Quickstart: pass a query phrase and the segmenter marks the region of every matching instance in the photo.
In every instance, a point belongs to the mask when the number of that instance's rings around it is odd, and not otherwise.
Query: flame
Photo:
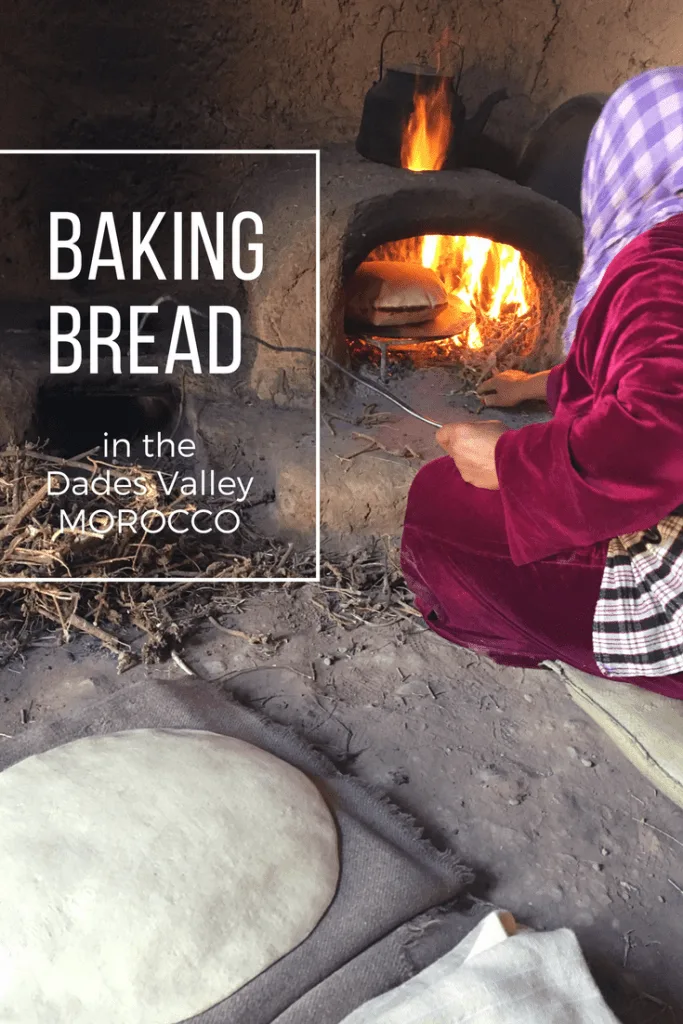
[[[475,350],[485,348],[487,337],[500,337],[502,331],[513,333],[518,323],[539,308],[538,290],[530,269],[519,250],[511,246],[478,236],[426,235],[384,244],[368,255],[370,260],[398,260],[416,263],[435,272],[443,283],[448,295],[461,301],[474,311],[477,320],[460,336],[440,343],[442,350],[450,344]]]
[[[431,268],[438,263],[438,258],[442,236],[434,235],[422,237],[421,254],[421,263],[424,268]]]
[[[504,317],[523,318],[537,302],[536,287],[530,272],[520,252],[511,246],[476,236],[427,235],[416,239],[407,239],[376,250],[369,258],[418,260],[423,267],[434,270],[441,278],[448,292],[464,302],[477,314],[477,322],[473,323],[463,337],[448,340],[474,350],[484,347],[481,330],[486,321],[499,321]],[[403,134],[401,157],[402,167],[414,171],[440,170],[445,162],[453,131],[449,98],[450,78],[443,77],[436,88],[427,92],[415,91],[414,108]]]
[[[444,77],[439,80],[437,88],[425,92],[415,91],[413,110],[403,133],[401,153],[401,164],[404,168],[419,172],[423,171],[440,170],[445,163],[453,132],[453,128],[449,98],[450,78]]]
[[[420,239],[420,261],[423,267],[431,269],[439,275],[450,295],[454,295],[477,313],[479,320],[499,321],[504,317],[524,318],[530,311],[536,292],[530,272],[520,252],[511,246],[476,236],[453,236],[427,235]],[[484,345],[479,324],[473,323],[463,340],[469,349],[480,349]],[[399,242],[393,248],[395,258],[401,258],[397,251],[404,243]]]

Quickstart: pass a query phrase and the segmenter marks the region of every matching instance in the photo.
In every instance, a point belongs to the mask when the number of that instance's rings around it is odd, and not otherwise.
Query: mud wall
[[[678,0],[501,0],[291,0],[263,0],[258,4],[243,4],[244,16],[235,19],[236,47],[231,68],[234,100],[239,111],[254,118],[248,129],[251,138],[263,138],[265,130],[275,139],[315,142],[332,129],[347,137],[355,132],[363,96],[376,74],[380,39],[390,29],[404,30],[405,36],[393,36],[386,46],[391,62],[433,57],[434,46],[445,30],[465,48],[464,93],[472,100],[503,84],[519,95],[507,108],[501,106],[494,126],[500,134],[533,123],[560,100],[579,92],[610,91],[627,77],[651,66],[683,61],[683,21]],[[259,49],[258,81],[248,72]]]
[[[380,38],[392,27],[407,33],[392,37],[388,54],[392,62],[428,57],[445,28],[465,47],[464,95],[472,102],[502,84],[516,96],[494,114],[490,129],[504,141],[516,142],[560,100],[577,92],[609,90],[642,68],[683,61],[683,24],[678,0],[411,0],[136,0],[136,4],[105,0],[93,5],[74,0],[34,0],[28,5],[13,1],[0,14],[0,138],[2,147],[169,147],[314,146],[354,137],[364,94],[376,74]],[[32,268],[43,255],[35,212],[53,187],[48,175],[27,175],[25,166],[5,156],[0,164],[0,218],[4,246],[0,261],[0,297],[28,295],[37,283]],[[182,201],[227,204],[236,185],[235,175],[219,175],[208,167],[183,186]],[[175,203],[179,184],[161,177],[149,185],[160,202]]]
[[[363,95],[376,73],[380,38],[393,27],[406,33],[392,38],[387,54],[393,59],[428,57],[445,29],[466,48],[465,91],[475,95],[502,82],[521,94],[515,109],[529,119],[573,92],[610,90],[630,75],[653,65],[683,61],[683,26],[679,0],[427,0],[144,0],[83,4],[78,0],[32,0],[31,4],[7,3],[0,18],[3,30],[0,51],[0,136],[3,146],[163,144],[173,145],[310,143],[346,137],[355,130]],[[510,118],[500,113],[499,128]]]

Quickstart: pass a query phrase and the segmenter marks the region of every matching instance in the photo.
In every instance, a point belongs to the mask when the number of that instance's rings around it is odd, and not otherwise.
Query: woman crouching
[[[511,666],[533,667],[546,660],[559,660],[591,674],[627,681],[672,697],[683,698],[683,67],[648,71],[622,86],[608,101],[589,141],[583,177],[584,263],[565,334],[566,361],[548,372],[530,376],[516,372],[502,373],[479,388],[487,406],[511,406],[530,398],[545,397],[553,412],[551,421],[510,431],[498,421],[445,425],[436,436],[447,455],[421,469],[411,487],[402,544],[402,568],[427,624],[443,637]]]

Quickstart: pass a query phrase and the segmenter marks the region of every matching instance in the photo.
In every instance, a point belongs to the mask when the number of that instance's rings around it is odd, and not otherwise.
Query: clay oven
[[[373,254],[391,251],[391,244],[440,236],[485,239],[491,244],[506,246],[517,252],[537,308],[534,332],[517,365],[530,370],[546,368],[559,358],[560,313],[577,274],[581,257],[580,221],[563,206],[495,174],[477,169],[418,173],[365,161],[350,147],[337,147],[323,151],[320,261],[320,312],[321,352],[347,366],[353,357],[345,323],[346,285],[360,264]],[[301,182],[296,174],[282,170],[257,179],[250,184],[267,210],[265,230],[278,241],[280,258],[265,269],[261,279],[249,286],[247,297],[250,324],[255,333],[275,345],[286,347],[315,337],[315,250],[301,239],[313,237],[310,230],[301,231],[302,220],[314,219],[315,202],[310,185]],[[307,357],[273,353],[261,349],[252,366],[252,383],[259,397],[285,404],[300,404],[313,395],[315,369]],[[327,392],[343,386],[332,370],[324,367],[322,383]],[[467,344],[450,347],[454,365],[467,354]],[[423,241],[413,241],[416,257],[422,258]]]

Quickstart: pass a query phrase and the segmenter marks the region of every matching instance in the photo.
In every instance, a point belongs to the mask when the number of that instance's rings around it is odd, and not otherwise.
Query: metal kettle
[[[379,79],[372,86],[365,97],[360,127],[356,142],[356,150],[367,159],[397,167],[401,167],[401,147],[404,130],[412,113],[416,92],[424,94],[443,89],[448,101],[453,128],[450,146],[443,169],[453,169],[468,165],[493,109],[499,103],[508,98],[507,90],[501,89],[486,97],[472,117],[467,118],[464,103],[458,91],[462,67],[457,76],[445,74],[429,66],[409,65],[384,69],[382,48]]]

